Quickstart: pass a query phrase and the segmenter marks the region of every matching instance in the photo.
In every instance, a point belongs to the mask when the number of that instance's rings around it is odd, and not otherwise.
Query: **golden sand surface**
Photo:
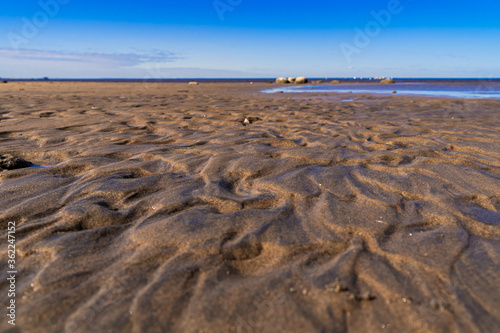
[[[258,92],[271,84],[213,83],[190,84],[177,83],[10,82],[0,85],[0,154],[14,156],[42,166],[0,171],[0,215],[1,245],[0,300],[7,303],[7,222],[16,222],[17,306],[16,327],[10,326],[2,313],[1,332],[494,332],[500,325],[500,100],[473,100],[401,96],[374,96],[367,94],[265,94]]]

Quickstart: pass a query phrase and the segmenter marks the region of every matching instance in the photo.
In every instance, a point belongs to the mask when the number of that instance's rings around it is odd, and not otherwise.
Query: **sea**
[[[282,85],[268,89],[263,90],[264,93],[338,93],[364,93],[380,95],[415,95],[436,97],[459,98],[484,99],[500,99],[500,79],[395,79],[395,84],[382,84],[377,80],[366,79],[362,80],[354,80],[347,81],[340,78],[341,84],[330,84]]]

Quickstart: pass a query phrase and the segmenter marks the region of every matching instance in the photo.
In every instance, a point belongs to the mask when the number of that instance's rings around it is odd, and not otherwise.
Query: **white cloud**
[[[0,57],[5,58],[22,59],[27,60],[36,61],[74,62],[94,63],[126,67],[130,67],[153,62],[160,63],[172,62],[182,58],[174,53],[157,50],[147,53],[94,53],[90,52],[84,53],[69,52],[47,51],[28,49],[18,49],[0,48]]]

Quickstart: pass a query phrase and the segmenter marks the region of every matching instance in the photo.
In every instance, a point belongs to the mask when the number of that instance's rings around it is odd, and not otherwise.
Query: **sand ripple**
[[[357,96],[354,102],[341,102],[347,95],[330,98],[320,94],[303,98],[292,95],[257,95],[258,84],[251,88],[221,84],[190,86],[171,84],[145,86],[138,84],[20,83],[26,90],[18,91],[14,83],[2,87],[1,151],[51,168],[27,168],[0,172],[0,218],[4,239],[7,221],[17,221],[19,327],[25,332],[274,332],[278,331],[365,332],[491,332],[500,325],[500,257],[500,146],[498,101],[463,101],[422,98]],[[243,127],[242,119],[252,116],[253,122]],[[5,298],[6,281],[3,277],[1,299]],[[8,259],[2,251],[2,263]]]

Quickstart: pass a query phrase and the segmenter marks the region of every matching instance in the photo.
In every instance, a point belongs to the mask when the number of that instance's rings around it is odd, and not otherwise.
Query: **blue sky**
[[[35,0],[31,1],[3,1],[0,5],[0,76],[14,78],[48,77],[55,78],[114,78],[247,77],[305,76],[314,77],[367,77],[378,76],[401,77],[500,77],[500,2],[479,0],[472,3],[468,1],[388,0],[319,1],[207,0],[163,1],[148,0],[129,2],[125,1],[65,0]]]

